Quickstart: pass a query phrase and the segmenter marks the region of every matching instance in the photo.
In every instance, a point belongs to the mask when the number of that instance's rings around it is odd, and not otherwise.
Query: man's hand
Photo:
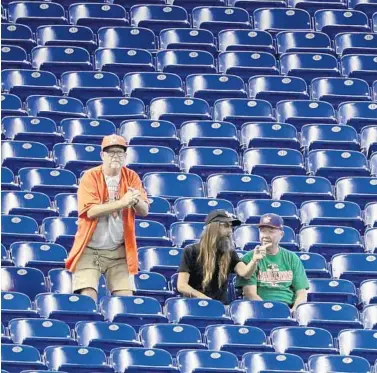
[[[259,245],[254,249],[253,260],[258,261],[262,260],[266,255],[267,249],[268,249],[273,245],[271,244],[267,244],[265,245]]]
[[[120,200],[120,202],[123,208],[129,208],[137,204],[141,195],[140,191],[136,189],[132,188],[129,188],[129,189]]]

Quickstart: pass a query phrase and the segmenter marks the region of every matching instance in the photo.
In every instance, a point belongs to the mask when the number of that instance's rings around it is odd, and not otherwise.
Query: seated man
[[[249,300],[279,301],[288,304],[292,311],[296,309],[298,305],[307,301],[307,290],[309,286],[308,280],[302,263],[298,256],[294,253],[278,246],[284,234],[283,227],[283,220],[280,216],[273,214],[266,214],[261,217],[259,227],[261,245],[266,248],[266,255],[262,259],[258,259],[257,269],[253,275],[249,280],[239,277],[237,278],[236,287],[242,287],[244,297]],[[243,256],[242,260],[246,264],[253,260],[255,263],[254,256],[260,257],[260,245],[253,250]]]

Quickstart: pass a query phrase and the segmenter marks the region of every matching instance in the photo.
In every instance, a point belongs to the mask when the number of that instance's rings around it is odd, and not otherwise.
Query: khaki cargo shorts
[[[94,288],[98,293],[98,285],[101,274],[105,275],[107,287],[112,294],[115,291],[134,291],[135,289],[133,276],[129,275],[128,267],[126,258],[124,245],[112,250],[99,249],[99,250],[86,247],[77,264],[75,272],[73,272],[72,281],[72,289],[74,293],[85,288]]]

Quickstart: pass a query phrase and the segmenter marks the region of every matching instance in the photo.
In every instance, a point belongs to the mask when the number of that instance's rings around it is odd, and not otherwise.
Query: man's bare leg
[[[91,297],[97,304],[98,295],[96,290],[92,288],[85,288],[80,291],[81,296],[82,295],[85,295]]]
[[[133,294],[134,293],[130,290],[120,290],[112,292],[112,295],[115,296],[132,296]]]

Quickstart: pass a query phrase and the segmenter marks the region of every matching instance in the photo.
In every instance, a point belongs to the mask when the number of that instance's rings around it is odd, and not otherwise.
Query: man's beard
[[[234,250],[234,244],[233,240],[231,236],[225,236],[227,237],[222,237],[217,240],[217,251],[220,253],[224,253]]]

